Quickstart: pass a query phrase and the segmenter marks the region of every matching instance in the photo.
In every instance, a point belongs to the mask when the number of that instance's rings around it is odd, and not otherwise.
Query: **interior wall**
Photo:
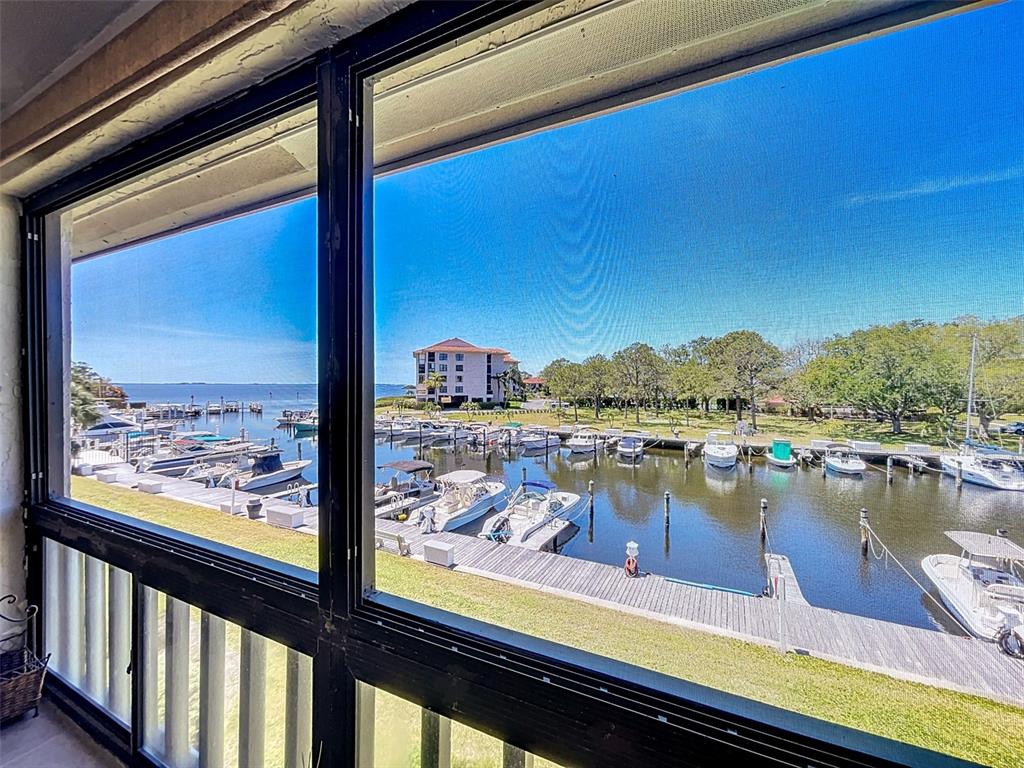
[[[21,321],[19,216],[19,203],[12,197],[0,194],[0,596],[13,593],[23,600],[25,595],[25,579],[23,567],[24,533],[21,504],[23,495],[23,454],[22,450],[20,337]],[[9,629],[0,621],[0,637]],[[9,606],[3,606],[0,611],[9,613]]]

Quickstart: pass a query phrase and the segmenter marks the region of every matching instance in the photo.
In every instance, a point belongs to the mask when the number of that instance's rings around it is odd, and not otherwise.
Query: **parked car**
[[[1006,433],[1024,436],[1024,421],[1017,421],[1002,426],[1000,430],[1002,433]]]

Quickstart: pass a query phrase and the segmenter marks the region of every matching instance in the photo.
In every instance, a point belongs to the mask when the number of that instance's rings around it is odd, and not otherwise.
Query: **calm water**
[[[643,569],[668,576],[759,593],[766,580],[758,532],[759,499],[768,499],[770,538],[773,550],[789,556],[805,596],[813,605],[924,627],[956,628],[894,564],[860,558],[858,510],[867,507],[873,527],[901,561],[927,587],[919,562],[927,554],[956,551],[941,532],[954,528],[992,532],[1001,526],[1017,543],[1024,543],[1024,494],[995,491],[967,485],[958,494],[951,480],[931,472],[913,477],[898,467],[893,485],[887,485],[882,471],[869,468],[863,479],[829,476],[823,480],[819,468],[778,471],[755,459],[753,473],[744,464],[729,473],[705,468],[699,459],[686,468],[681,452],[651,450],[636,467],[619,464],[614,455],[600,454],[595,458],[570,458],[566,449],[534,457],[520,455],[509,460],[494,450],[486,456],[464,449],[425,449],[421,455],[414,445],[378,443],[375,448],[377,463],[420,456],[436,465],[436,475],[459,468],[478,469],[519,484],[524,466],[530,480],[550,480],[562,489],[585,495],[590,479],[596,484],[593,525],[585,514],[577,520],[582,531],[562,550],[565,555],[618,565],[624,561],[626,541],[637,540]],[[309,482],[317,482],[316,435],[297,440],[289,431],[277,427],[274,418],[285,409],[311,409],[316,403],[316,385],[125,384],[129,399],[152,403],[231,400],[264,402],[263,416],[243,413],[197,418],[193,427],[235,436],[243,425],[252,439],[268,442],[271,437],[283,448],[285,460],[297,457],[300,443],[304,458],[314,460],[303,476]],[[671,492],[671,524],[666,532],[663,510],[664,491]],[[378,388],[377,397],[399,393],[401,388]],[[386,480],[390,473],[378,472],[378,481]]]
[[[893,564],[860,557],[858,509],[868,507],[873,528],[918,580],[927,585],[919,563],[925,555],[956,550],[941,532],[954,528],[992,532],[1002,526],[1016,542],[1024,542],[1024,494],[994,491],[967,485],[957,494],[952,480],[934,473],[912,476],[898,469],[892,486],[886,484],[884,471],[869,469],[863,479],[829,476],[822,480],[820,469],[776,470],[755,459],[751,473],[745,464],[730,472],[706,469],[698,459],[687,470],[681,451],[651,450],[636,467],[620,464],[612,453],[586,459],[571,457],[564,448],[547,456],[504,459],[493,450],[485,459],[480,453],[427,448],[421,457],[436,464],[436,475],[457,468],[477,469],[501,476],[518,486],[524,465],[530,480],[548,479],[562,489],[585,495],[590,479],[595,482],[595,506],[592,527],[586,514],[577,521],[582,530],[562,551],[570,556],[617,565],[624,561],[627,540],[639,542],[641,567],[659,574],[759,593],[766,579],[758,527],[760,498],[769,502],[769,533],[773,551],[789,556],[805,597],[814,605],[911,625],[956,631],[955,625]],[[420,455],[414,447],[377,445],[377,463]],[[666,532],[663,508],[665,490],[671,493],[670,526]]]

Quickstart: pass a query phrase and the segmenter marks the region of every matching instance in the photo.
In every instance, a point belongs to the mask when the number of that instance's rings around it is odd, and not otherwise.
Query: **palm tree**
[[[522,375],[517,366],[513,366],[491,377],[493,380],[497,381],[502,392],[505,402],[512,397],[521,395],[524,389],[524,385]]]
[[[446,378],[438,372],[434,371],[426,375],[424,382],[423,382],[427,389],[428,393],[433,393],[436,401],[441,387],[445,384]]]

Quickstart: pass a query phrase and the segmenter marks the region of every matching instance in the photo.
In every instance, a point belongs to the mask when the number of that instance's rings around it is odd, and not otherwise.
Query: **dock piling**
[[[521,469],[522,483],[526,484],[525,483],[527,480],[527,469],[524,465]]]
[[[956,471],[955,476],[955,486],[957,490],[962,489],[963,481],[963,469],[961,464],[957,463]]]
[[[666,529],[670,523],[670,492],[665,490],[664,497],[664,521]]]
[[[859,512],[859,523],[861,543],[861,552],[863,557],[867,557],[869,545],[869,521],[867,508],[862,507]]]
[[[762,498],[760,501],[759,520],[760,538],[763,543],[765,541],[767,533],[767,524],[766,519],[768,504],[767,498]]]
[[[301,440],[300,440],[296,442],[297,448],[297,454],[298,460],[302,461],[302,444]]]
[[[888,484],[892,484],[893,480],[893,459],[892,455],[888,455],[886,459],[886,479]]]

